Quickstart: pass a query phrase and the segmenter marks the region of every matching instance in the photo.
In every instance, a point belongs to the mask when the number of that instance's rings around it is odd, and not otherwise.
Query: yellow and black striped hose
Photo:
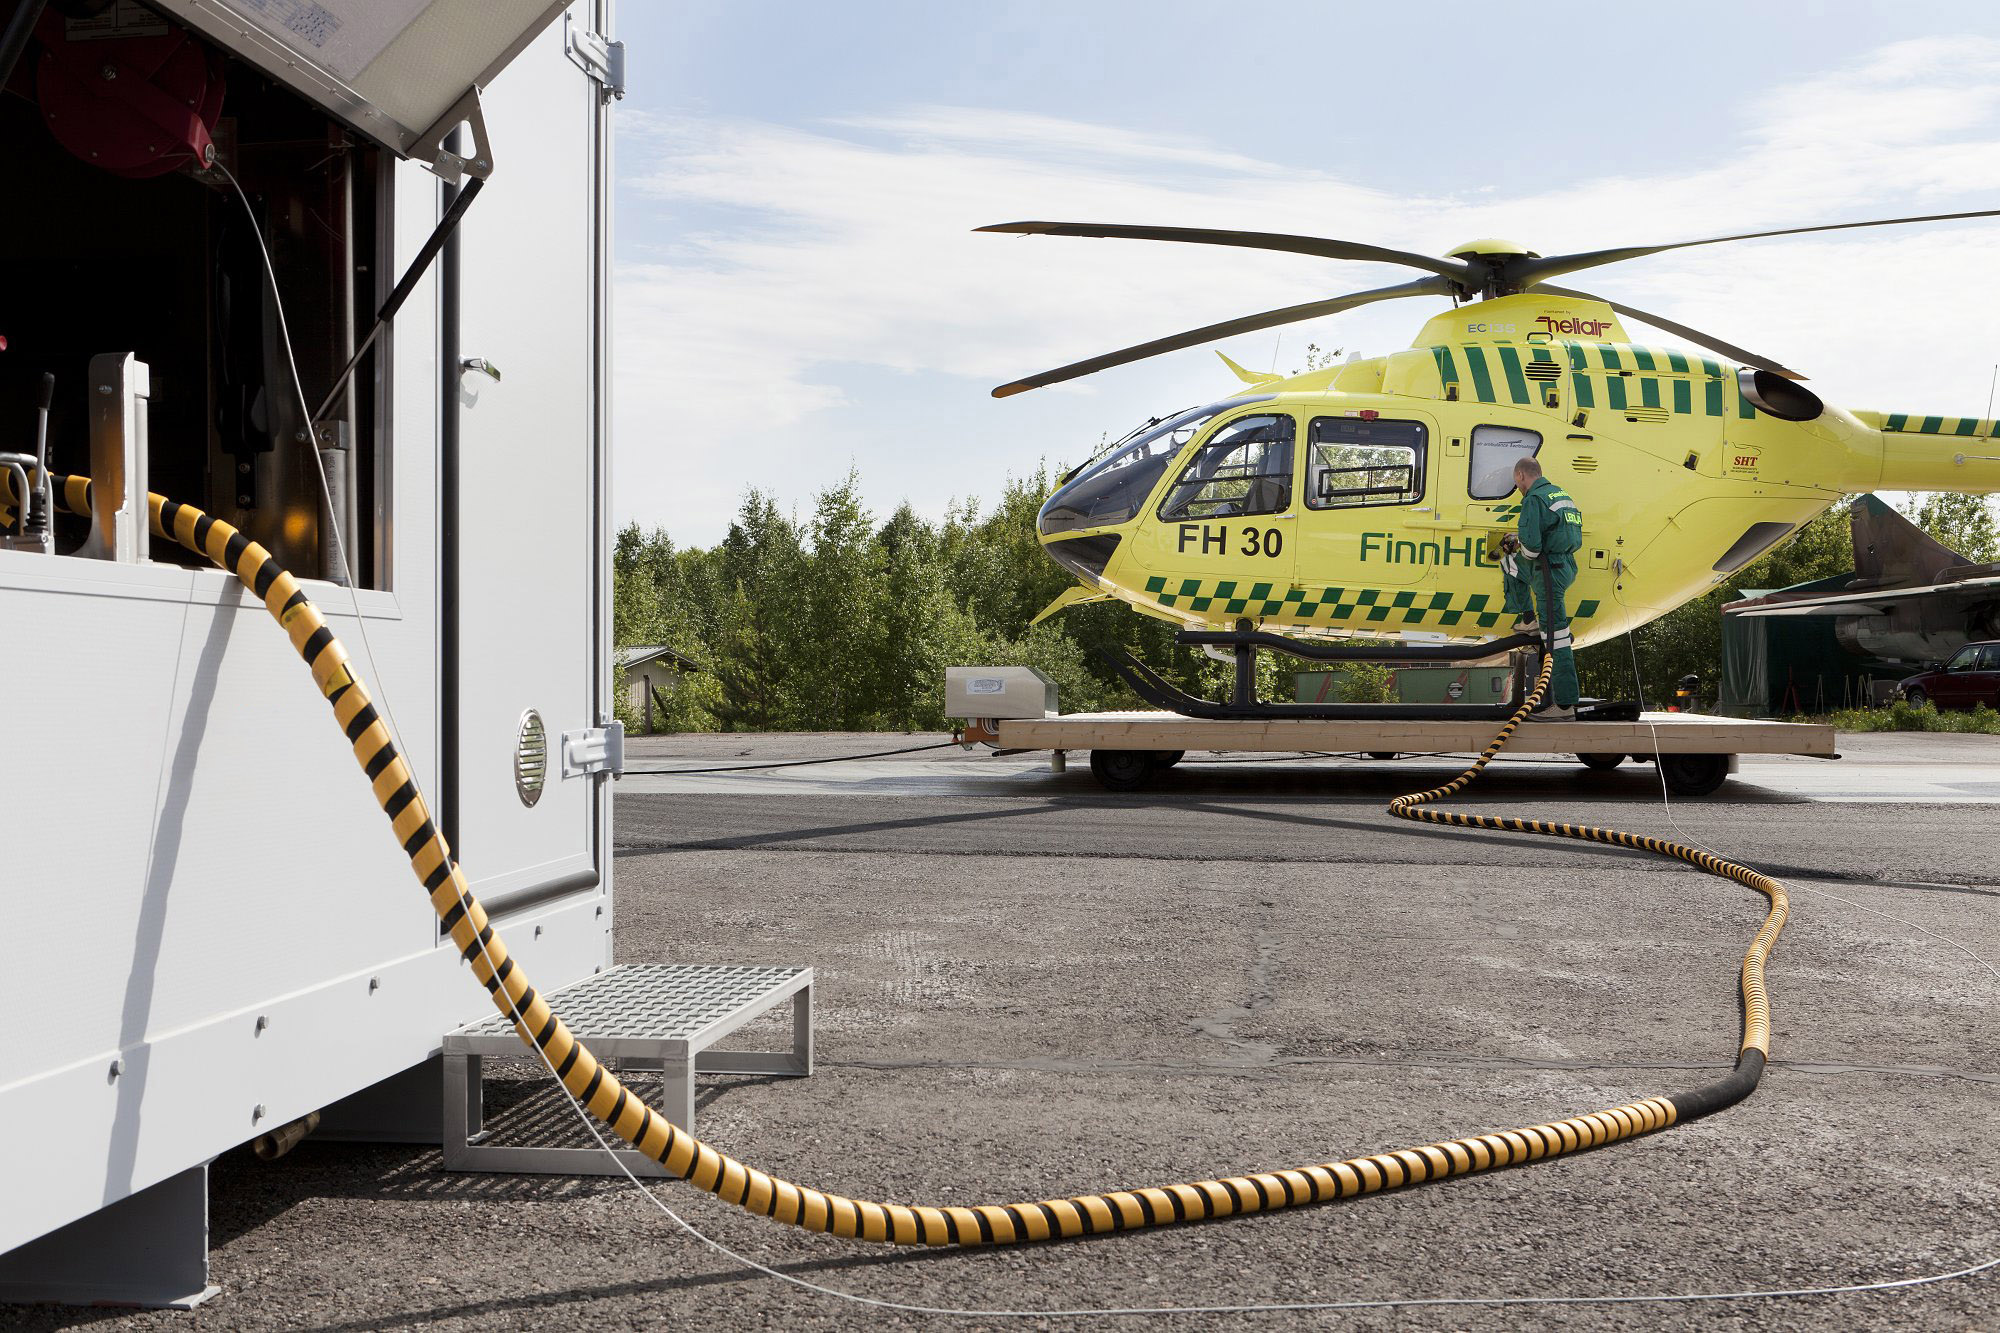
[[[1601,842],[1682,860],[1714,875],[1733,879],[1759,892],[1769,901],[1766,918],[1743,959],[1739,978],[1744,1020],[1736,1066],[1728,1079],[1666,1099],[1674,1111],[1670,1123],[1689,1120],[1721,1110],[1747,1097],[1758,1085],[1769,1053],[1770,1019],[1764,967],[1789,915],[1789,901],[1781,882],[1746,866],[1680,843],[1596,826],[1474,815],[1435,809],[1430,804],[1463,791],[1496,756],[1547,691],[1553,657],[1545,653],[1534,690],[1466,771],[1444,786],[1395,798],[1388,812],[1399,818],[1428,823]]]
[[[1606,841],[1672,856],[1748,884],[1771,898],[1771,911],[1743,963],[1745,1034],[1735,1076],[1686,1096],[1655,1096],[1553,1122],[1313,1165],[1232,1177],[1012,1204],[934,1207],[845,1198],[771,1176],[707,1145],[644,1104],[573,1036],[508,954],[435,827],[410,771],[321,614],[267,552],[224,521],[156,494],[148,497],[153,530],[214,561],[259,597],[285,630],[329,703],[435,910],[476,975],[524,1041],[540,1051],[571,1094],[621,1138],[699,1188],[761,1216],[823,1233],[900,1244],[947,1245],[1004,1244],[1136,1229],[1330,1201],[1587,1150],[1656,1130],[1730,1105],[1754,1088],[1769,1041],[1762,967],[1785,917],[1785,896],[1774,880],[1689,848],[1608,830],[1436,812],[1423,806],[1465,787],[1501,748],[1547,687],[1548,661],[1534,692],[1470,769],[1450,785],[1399,799],[1390,807],[1400,818]],[[74,512],[89,513],[88,479],[57,477],[59,501]]]

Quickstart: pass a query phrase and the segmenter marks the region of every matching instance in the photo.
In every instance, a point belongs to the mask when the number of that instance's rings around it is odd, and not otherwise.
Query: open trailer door
[[[465,218],[446,277],[445,308],[457,304],[458,328],[445,330],[445,486],[457,490],[456,570],[447,554],[445,663],[447,735],[446,828],[481,901],[497,915],[600,889],[606,765],[610,764],[607,570],[606,190],[608,159],[604,89],[566,54],[565,32],[547,31],[497,80],[490,125],[499,167]]]
[[[620,48],[597,36],[609,25],[609,0],[162,0],[162,7],[362,133],[429,167],[447,182],[439,208],[471,177],[486,190],[449,240],[440,269],[440,417],[440,812],[443,828],[489,909],[498,912],[598,885],[600,800],[608,693],[607,595],[599,553],[606,549],[605,364],[608,99],[618,88]]]

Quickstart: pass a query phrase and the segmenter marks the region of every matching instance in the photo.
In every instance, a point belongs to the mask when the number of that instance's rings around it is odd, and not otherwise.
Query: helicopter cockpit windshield
[[[1139,510],[1174,457],[1216,415],[1226,409],[1270,399],[1271,395],[1234,398],[1190,409],[1140,431],[1083,468],[1052,495],[1039,512],[1038,529],[1043,536],[1119,524],[1130,520]]]

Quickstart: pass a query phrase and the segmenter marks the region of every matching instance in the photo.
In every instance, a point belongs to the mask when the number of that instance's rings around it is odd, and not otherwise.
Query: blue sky
[[[1015,376],[1213,320],[1412,277],[1380,266],[1158,244],[970,235],[974,225],[1027,218],[1176,224],[1312,233],[1437,253],[1474,236],[1504,235],[1546,252],[1881,216],[2000,207],[2000,6],[1745,4],[1725,12],[1624,7],[1505,12],[1488,5],[1254,5],[1235,12],[1186,3],[627,3],[619,11],[631,91],[618,110],[616,515],[702,545],[718,540],[748,485],[803,511],[815,490],[856,467],[878,518],[906,499],[933,517],[955,496],[994,497],[1006,477],[1082,457],[1104,435],[1234,387],[1211,351],[1191,350],[999,402],[987,390]],[[1983,411],[2000,331],[1983,273],[2000,245],[2000,221],[1740,244],[1633,262],[1594,274],[1593,289],[1695,325],[1798,366],[1835,403],[1967,414]],[[1220,345],[1254,368],[1299,369],[1308,341],[1372,355],[1404,345],[1441,302],[1413,299]]]

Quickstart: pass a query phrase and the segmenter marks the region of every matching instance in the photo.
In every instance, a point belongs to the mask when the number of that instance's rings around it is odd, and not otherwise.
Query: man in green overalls
[[[1568,615],[1565,608],[1566,593],[1577,574],[1575,554],[1582,546],[1582,518],[1575,500],[1545,477],[1537,460],[1526,456],[1515,463],[1513,478],[1522,498],[1518,535],[1510,534],[1501,539],[1504,611],[1516,616],[1515,633],[1541,632],[1553,657],[1550,696],[1529,720],[1565,720],[1573,717],[1579,693]]]

